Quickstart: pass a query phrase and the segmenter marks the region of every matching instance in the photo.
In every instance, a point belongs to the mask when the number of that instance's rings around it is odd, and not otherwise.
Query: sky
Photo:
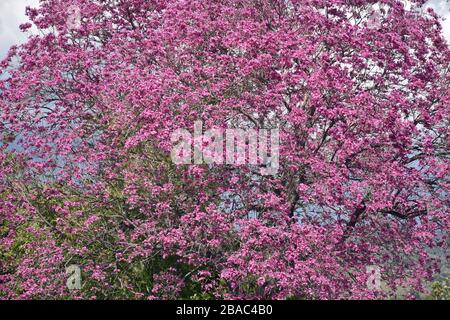
[[[22,43],[27,40],[27,34],[20,32],[19,27],[21,23],[27,22],[27,18],[25,15],[25,10],[26,6],[37,7],[40,0],[0,0],[0,60],[5,57],[10,46]],[[427,5],[432,7],[440,14],[447,17],[447,20],[443,22],[443,31],[446,38],[450,43],[450,0],[429,0]]]
[[[28,20],[25,14],[25,8],[28,6],[33,7],[37,7],[39,3],[39,0],[0,0],[0,59],[3,59],[12,45],[22,43],[26,41],[28,35],[19,30],[19,25],[28,21]]]

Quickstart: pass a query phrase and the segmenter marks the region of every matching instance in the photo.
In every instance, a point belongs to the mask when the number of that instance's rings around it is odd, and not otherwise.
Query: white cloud
[[[3,58],[7,53],[10,46],[24,42],[27,38],[27,34],[20,31],[18,26],[21,24],[28,21],[28,19],[25,15],[25,8],[28,6],[33,7],[37,7],[39,3],[39,0],[0,0],[0,58]]]

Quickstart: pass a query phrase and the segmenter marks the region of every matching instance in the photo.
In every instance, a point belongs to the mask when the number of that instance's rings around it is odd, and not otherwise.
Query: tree
[[[225,298],[310,299],[395,297],[400,288],[419,292],[439,268],[428,249],[447,246],[448,219],[449,48],[442,36],[439,18],[432,10],[422,11],[424,1],[414,1],[408,10],[401,1],[279,0],[171,0],[95,0],[43,0],[39,9],[26,9],[31,22],[41,31],[25,44],[11,49],[1,68],[6,77],[0,81],[0,129],[15,138],[4,142],[3,155],[14,154],[26,163],[20,176],[11,174],[11,162],[1,162],[0,177],[7,182],[12,199],[2,195],[0,205],[2,224],[12,230],[31,224],[34,237],[27,242],[31,249],[48,248],[38,257],[17,256],[15,262],[2,267],[0,290],[5,297],[64,297],[72,295],[88,298]],[[262,175],[258,165],[175,165],[171,160],[171,134],[178,129],[191,129],[201,119],[205,128],[280,129],[279,169],[275,175]],[[56,269],[75,261],[83,270],[84,284],[81,292],[67,293],[62,280],[49,287],[20,283],[21,266],[43,260]],[[373,289],[368,284],[367,266],[379,267],[383,287]],[[16,232],[2,233],[2,250],[8,250],[17,239]],[[42,283],[43,272],[36,267],[36,278]]]

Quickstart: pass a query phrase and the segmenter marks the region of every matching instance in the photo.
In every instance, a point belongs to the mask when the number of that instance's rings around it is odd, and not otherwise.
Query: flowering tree
[[[0,82],[0,258],[0,296],[4,298],[246,298],[285,299],[382,298],[422,291],[424,285],[440,268],[430,249],[446,248],[448,231],[450,50],[442,36],[439,18],[432,10],[423,10],[424,1],[416,0],[407,8],[398,0],[170,0],[42,0],[39,9],[27,8],[27,15],[40,32],[31,36],[26,44],[12,48],[0,67],[4,76]],[[261,175],[258,165],[175,165],[171,160],[171,134],[179,128],[191,128],[200,119],[206,128],[280,129],[279,171],[274,175]],[[81,290],[67,291],[64,268],[72,263],[81,266],[83,279]],[[377,266],[381,276],[381,287],[368,286],[367,266]],[[21,26],[24,31],[33,26],[30,22]]]

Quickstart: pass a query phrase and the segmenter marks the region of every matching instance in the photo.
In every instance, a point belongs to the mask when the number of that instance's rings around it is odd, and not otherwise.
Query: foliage
[[[432,290],[431,294],[428,298],[428,299],[435,300],[450,300],[450,288],[449,284],[448,279],[446,279],[442,281],[437,281],[433,282],[432,286]]]

